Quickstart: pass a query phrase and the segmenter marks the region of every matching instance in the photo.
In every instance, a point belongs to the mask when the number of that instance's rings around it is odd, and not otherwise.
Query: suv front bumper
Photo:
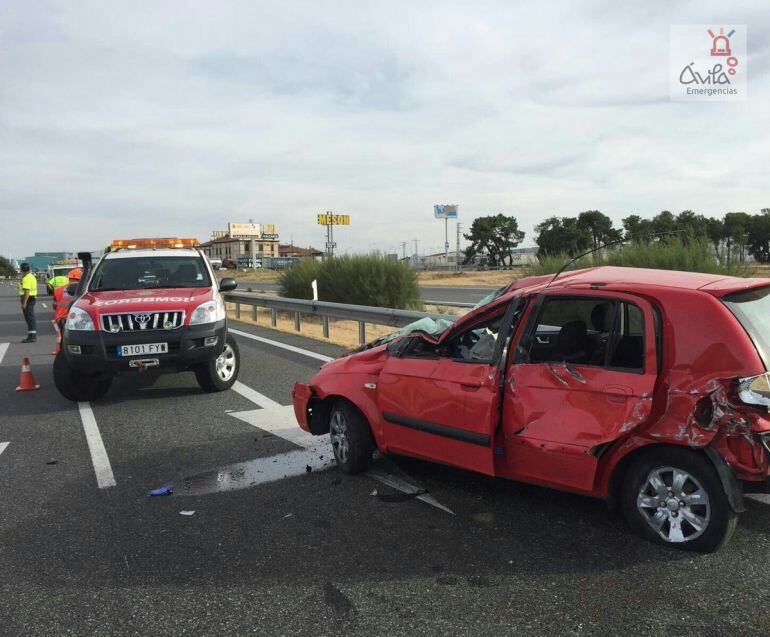
[[[139,368],[130,366],[130,361],[140,359],[158,359],[157,368],[182,371],[216,358],[223,351],[227,330],[226,319],[215,323],[201,325],[185,326],[174,330],[164,331],[159,330],[131,332],[79,331],[65,330],[63,337],[62,348],[68,363],[73,369],[89,375],[112,375],[127,371],[135,371]],[[133,356],[118,356],[118,346],[168,342],[168,353]],[[205,339],[217,336],[216,344],[206,346]],[[73,353],[72,347],[80,347],[80,354]]]

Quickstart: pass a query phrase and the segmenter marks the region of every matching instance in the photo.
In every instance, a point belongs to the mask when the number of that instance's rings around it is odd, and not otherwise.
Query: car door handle
[[[461,387],[466,390],[473,390],[481,388],[481,382],[476,380],[471,381],[463,381],[459,383]]]
[[[536,340],[538,344],[549,344],[550,342],[550,338],[548,337],[536,336]]]
[[[623,403],[633,395],[633,391],[630,387],[619,385],[608,385],[603,388],[603,390],[609,402]]]

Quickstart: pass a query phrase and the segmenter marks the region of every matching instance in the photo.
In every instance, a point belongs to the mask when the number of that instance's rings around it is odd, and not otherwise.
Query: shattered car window
[[[403,336],[416,332],[421,332],[437,338],[453,325],[452,321],[445,319],[433,319],[429,317],[424,317],[392,333],[377,339],[368,345],[368,347],[378,346],[389,342]]]
[[[770,286],[730,295],[724,298],[724,303],[736,317],[751,338],[766,369],[770,364]]]
[[[495,300],[501,296],[507,291],[511,284],[508,284],[497,289],[480,300],[472,309],[472,311],[490,303]]]

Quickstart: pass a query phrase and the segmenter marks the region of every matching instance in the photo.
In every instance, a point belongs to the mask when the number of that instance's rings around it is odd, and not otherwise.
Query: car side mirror
[[[78,283],[72,283],[67,285],[66,290],[68,296],[75,296],[78,287]]]
[[[219,292],[225,292],[233,290],[237,288],[237,282],[234,278],[226,277],[221,280],[219,284]]]

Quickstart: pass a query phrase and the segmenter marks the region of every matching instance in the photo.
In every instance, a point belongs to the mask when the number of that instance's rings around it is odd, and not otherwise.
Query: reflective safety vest
[[[67,293],[67,286],[62,286],[55,289],[53,295],[54,299],[55,313],[54,322],[58,321],[62,319],[66,319],[69,311],[69,304],[74,298]]]
[[[56,290],[55,289],[69,284],[69,280],[67,276],[60,275],[51,278],[48,282],[52,289]]]
[[[37,280],[34,274],[30,272],[25,275],[22,278],[19,285],[19,295],[23,296],[25,290],[29,290],[29,297],[36,297],[38,292],[37,289]]]

